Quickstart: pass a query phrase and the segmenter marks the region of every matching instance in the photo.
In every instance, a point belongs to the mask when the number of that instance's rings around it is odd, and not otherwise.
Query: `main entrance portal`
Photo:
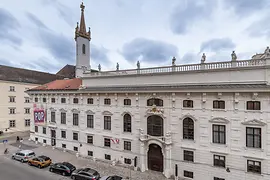
[[[149,145],[148,156],[148,169],[151,170],[162,172],[163,172],[163,157],[162,150],[160,146],[156,144],[151,144]]]

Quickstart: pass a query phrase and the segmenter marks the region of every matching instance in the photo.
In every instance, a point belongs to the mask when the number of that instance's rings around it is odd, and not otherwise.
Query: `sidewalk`
[[[46,155],[50,157],[52,159],[53,163],[57,162],[61,162],[65,161],[69,162],[73,164],[78,168],[87,166],[96,170],[102,175],[100,176],[109,175],[119,175],[125,178],[130,176],[131,173],[131,179],[136,180],[168,180],[161,173],[149,171],[143,172],[131,170],[127,168],[116,166],[111,165],[107,163],[98,161],[93,162],[95,161],[85,158],[81,157],[76,157],[76,155],[72,153],[68,152],[63,152],[62,150],[54,149],[53,150],[51,146],[46,146],[44,147],[39,144],[38,145],[36,144],[32,141],[25,140],[24,139],[23,144],[35,147],[33,150],[37,155]],[[18,148],[10,145],[7,145],[9,149],[10,153],[10,154],[15,152],[19,149]],[[2,149],[1,147],[0,150]]]

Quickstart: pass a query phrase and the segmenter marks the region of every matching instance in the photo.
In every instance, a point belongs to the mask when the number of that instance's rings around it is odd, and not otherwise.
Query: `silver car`
[[[125,180],[120,176],[115,175],[113,176],[104,176],[99,180]]]
[[[21,151],[20,151],[16,153],[15,152],[12,156],[12,159],[20,161],[23,163],[24,162],[26,162],[31,158],[35,157],[35,152],[34,152],[30,150],[23,150]]]

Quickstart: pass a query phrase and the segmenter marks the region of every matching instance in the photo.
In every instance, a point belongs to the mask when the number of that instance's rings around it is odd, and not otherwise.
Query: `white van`
[[[15,152],[12,156],[12,159],[17,160],[22,162],[26,162],[31,158],[35,157],[35,152],[31,150],[23,150],[21,151],[20,151],[16,153]]]

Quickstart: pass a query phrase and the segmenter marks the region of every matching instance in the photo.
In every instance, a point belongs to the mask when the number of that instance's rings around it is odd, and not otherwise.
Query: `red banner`
[[[41,109],[37,109],[35,110],[34,111],[34,122],[37,123],[44,123],[45,122],[45,118],[46,114],[45,115],[45,110]]]

